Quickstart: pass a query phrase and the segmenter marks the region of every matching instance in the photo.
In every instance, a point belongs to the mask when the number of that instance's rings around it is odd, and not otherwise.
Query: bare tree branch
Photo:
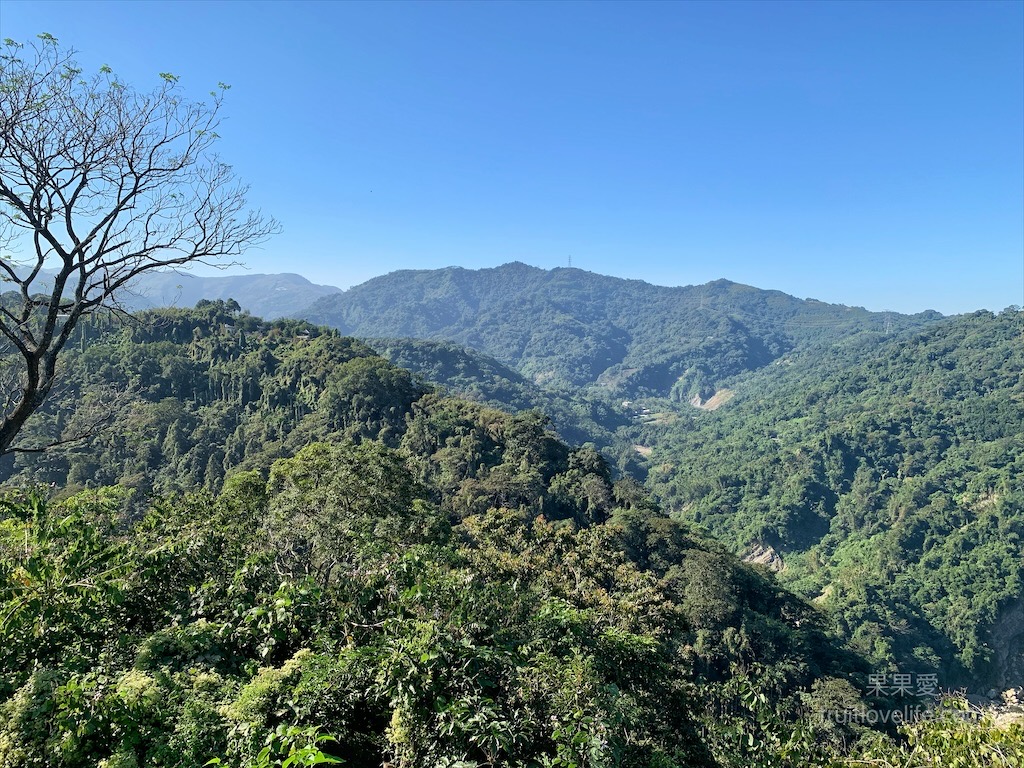
[[[6,393],[0,428],[0,453],[46,450],[12,448],[12,442],[54,386],[57,360],[80,318],[102,307],[117,307],[116,293],[144,272],[199,263],[221,266],[277,231],[275,221],[247,208],[247,190],[214,152],[224,88],[203,103],[185,99],[175,77],[165,74],[159,87],[143,93],[119,81],[107,68],[87,79],[74,62],[74,51],[61,49],[54,37],[41,34],[39,42],[27,47],[6,40],[0,52],[0,280],[16,288],[0,295],[0,336],[10,342],[23,359],[17,397]],[[15,259],[15,245],[24,245],[31,255]]]

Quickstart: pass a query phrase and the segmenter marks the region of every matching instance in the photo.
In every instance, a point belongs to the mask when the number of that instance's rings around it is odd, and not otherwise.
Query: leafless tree
[[[42,34],[38,42],[27,47],[6,39],[0,52],[0,279],[5,283],[0,300],[0,339],[14,357],[20,356],[20,387],[5,405],[0,425],[0,454],[18,450],[13,443],[31,415],[42,405],[57,379],[57,360],[79,320],[103,307],[116,308],[118,291],[146,271],[205,263],[224,266],[248,247],[263,241],[278,228],[274,221],[247,207],[247,189],[213,151],[225,88],[222,83],[207,102],[185,99],[174,75],[163,73],[158,87],[143,93],[120,81],[106,66],[93,76],[84,76],[74,59],[74,51],[62,49],[54,37]]]

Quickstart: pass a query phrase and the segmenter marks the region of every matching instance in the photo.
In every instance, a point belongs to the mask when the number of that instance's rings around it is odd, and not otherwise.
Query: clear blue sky
[[[645,3],[33,2],[2,0],[0,35],[22,40],[47,31],[77,50],[86,69],[106,63],[134,86],[156,85],[158,72],[173,71],[198,99],[219,81],[230,83],[221,153],[252,186],[251,200],[282,222],[283,234],[245,259],[254,271],[291,271],[344,288],[393,269],[494,266],[515,259],[543,267],[572,266],[667,285],[695,284],[718,278],[879,310],[958,312],[1024,303],[1024,2]]]

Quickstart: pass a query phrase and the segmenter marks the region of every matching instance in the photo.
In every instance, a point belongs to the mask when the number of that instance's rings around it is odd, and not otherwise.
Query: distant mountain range
[[[764,366],[802,345],[832,341],[866,329],[890,334],[942,318],[933,311],[910,316],[825,303],[721,280],[698,286],[665,287],[568,268],[545,270],[517,262],[490,269],[471,270],[459,268],[397,271],[320,299],[296,316],[360,337],[405,338],[453,342],[485,352],[538,384],[597,385],[630,395],[645,394],[669,395],[678,400],[711,397],[721,379]]]
[[[151,271],[142,275],[120,294],[119,299],[122,305],[130,311],[172,306],[179,307],[191,307],[201,300],[233,299],[244,309],[256,316],[271,319],[290,316],[303,310],[316,300],[342,291],[338,287],[314,284],[300,275],[292,273],[201,276],[186,272],[164,271]],[[46,292],[52,289],[52,271],[44,270],[33,286],[35,291]]]
[[[536,384],[577,387],[593,385],[628,396],[658,395],[680,400],[708,400],[723,379],[761,367],[798,348],[821,342],[829,343],[864,330],[892,333],[921,326],[943,317],[934,311],[907,316],[796,298],[779,291],[759,289],[722,279],[698,286],[666,287],[569,268],[546,270],[515,262],[493,268],[473,270],[456,267],[392,272],[346,290],[317,284],[295,273],[199,276],[188,272],[148,271],[119,297],[129,311],[171,306],[191,307],[201,300],[234,300],[246,311],[263,318],[295,317],[335,328],[354,337],[382,339],[403,338],[453,343],[486,353]],[[45,271],[35,289],[47,291]]]
[[[315,284],[300,275],[291,273],[203,276],[186,273],[164,272],[149,272],[142,277],[133,285],[131,293],[125,296],[125,301],[135,309],[175,306],[191,307],[201,300],[233,299],[255,316],[271,319],[293,315],[320,298],[340,293],[338,287]]]

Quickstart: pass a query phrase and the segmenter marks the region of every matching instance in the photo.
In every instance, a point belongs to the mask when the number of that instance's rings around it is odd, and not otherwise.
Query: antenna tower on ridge
[[[571,253],[568,257],[568,268],[572,268],[572,258]]]

